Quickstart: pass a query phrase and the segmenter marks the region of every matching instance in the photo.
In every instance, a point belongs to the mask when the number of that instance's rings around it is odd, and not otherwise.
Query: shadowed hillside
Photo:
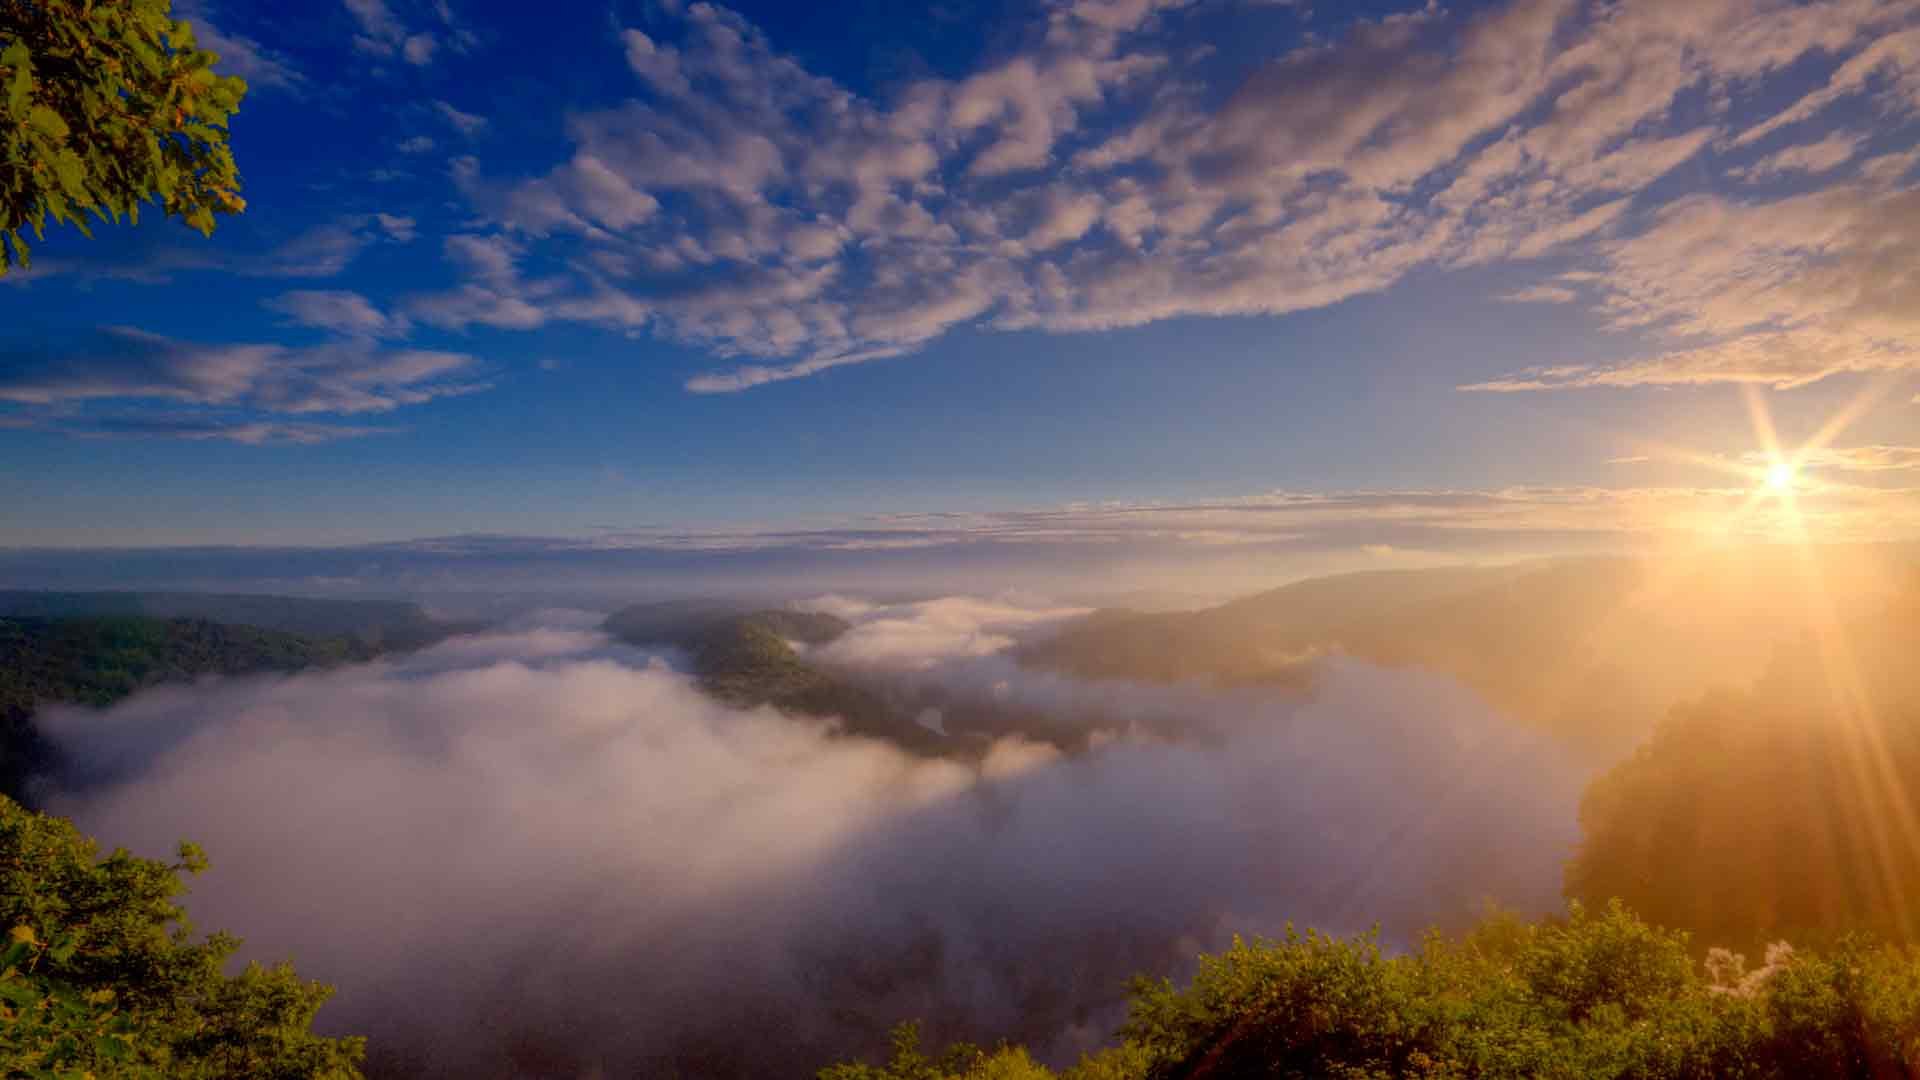
[[[1523,722],[1613,755],[1632,745],[1671,703],[1719,685],[1740,685],[1758,676],[1781,644],[1803,636],[1815,611],[1830,609],[1854,620],[1883,607],[1913,571],[1910,547],[1717,552],[1652,559],[1584,559],[1484,568],[1365,573],[1311,580],[1198,612],[1155,614],[1101,612],[1021,651],[1023,664],[1090,677],[1309,687],[1319,658],[1337,652],[1387,666],[1415,666],[1453,676]]]
[[[436,620],[417,604],[404,601],[292,597],[258,594],[130,591],[62,592],[0,589],[0,616],[45,618],[138,616],[163,619],[193,619],[322,637],[343,636],[388,649],[415,649],[476,626]]]
[[[48,749],[31,724],[35,710],[49,704],[108,706],[145,687],[209,675],[239,675],[273,671],[293,671],[372,658],[380,649],[346,636],[320,637],[185,618],[166,619],[124,616],[73,618],[0,618],[0,793],[18,798],[26,777],[50,764]]]
[[[673,647],[686,653],[702,688],[728,704],[744,707],[767,705],[798,715],[838,718],[847,733],[880,737],[911,749],[937,751],[944,741],[912,722],[875,692],[805,661],[794,647],[824,645],[848,631],[849,623],[831,614],[773,609],[739,612],[719,602],[694,600],[638,605],[613,613],[603,625],[608,633],[633,645]]]
[[[1856,930],[1920,942],[1920,671],[1920,586],[1882,614],[1786,644],[1765,677],[1749,688],[1720,690],[1675,707],[1643,745],[1590,786],[1581,810],[1585,840],[1566,872],[1567,895],[1589,901],[1621,896],[1651,919],[1695,930],[1700,943],[1755,951],[1772,940],[1828,941]]]

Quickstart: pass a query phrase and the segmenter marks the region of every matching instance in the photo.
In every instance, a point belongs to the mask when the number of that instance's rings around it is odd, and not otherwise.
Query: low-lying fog
[[[52,709],[42,722],[90,780],[45,800],[105,843],[163,856],[183,837],[201,842],[213,861],[189,900],[197,922],[243,935],[252,958],[294,958],[302,973],[339,986],[321,1026],[371,1036],[373,1070],[390,1075],[805,1075],[824,1061],[875,1050],[892,1023],[923,1016],[930,1037],[1021,1038],[1060,1056],[1105,1039],[1119,1018],[1125,979],[1138,972],[1173,974],[1232,933],[1275,933],[1289,920],[1346,934],[1379,922],[1390,941],[1474,914],[1488,900],[1532,912],[1555,907],[1585,772],[1442,677],[1335,662],[1309,700],[1265,692],[1087,682],[1021,671],[1002,650],[1074,613],[1037,604],[959,599],[888,607],[828,599],[856,628],[811,658],[889,685],[938,687],[1103,730],[1080,755],[1012,736],[948,761],[832,734],[822,723],[716,704],[661,658],[608,641],[583,613],[549,612],[492,635],[455,639],[406,658],[302,675],[148,690],[102,715]]]

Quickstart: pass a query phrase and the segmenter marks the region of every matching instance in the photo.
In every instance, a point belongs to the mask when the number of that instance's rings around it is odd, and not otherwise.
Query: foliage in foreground
[[[206,234],[214,229],[214,215],[241,212],[240,182],[228,142],[227,122],[247,90],[244,81],[213,72],[214,55],[197,47],[190,27],[169,17],[170,0],[0,0],[0,275],[12,264],[28,265],[29,248],[22,231],[30,228],[39,238],[48,218],[86,230],[88,213],[102,220],[137,219],[141,203],[157,202],[163,212]]]
[[[10,1077],[186,1078],[190,1080],[351,1080],[360,1076],[363,1040],[324,1038],[310,1031],[314,1015],[332,989],[300,979],[290,966],[250,966],[231,978],[222,970],[239,941],[222,933],[197,942],[176,899],[184,889],[179,872],[197,872],[206,865],[197,849],[183,844],[177,864],[141,859],[119,850],[105,857],[65,819],[36,814],[0,797],[0,1041],[0,1074]]]
[[[1181,990],[1164,981],[1137,981],[1121,1045],[1055,1074],[1017,1046],[988,1050],[962,1045],[928,1056],[911,1025],[897,1030],[892,1060],[884,1066],[842,1064],[821,1071],[819,1080],[1161,1080],[1165,1078],[1566,1078],[1888,1078],[1920,1075],[1920,952],[1851,938],[1821,956],[1776,945],[1756,970],[1735,954],[1717,950],[1696,964],[1685,935],[1651,927],[1616,904],[1597,914],[1574,905],[1566,919],[1534,924],[1496,916],[1460,939],[1431,935],[1417,952],[1387,956],[1370,936],[1348,941],[1290,931],[1283,940],[1244,942],[1202,960],[1191,986]]]

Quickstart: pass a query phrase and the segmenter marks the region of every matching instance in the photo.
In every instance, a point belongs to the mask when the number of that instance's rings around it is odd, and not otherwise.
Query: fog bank
[[[44,727],[97,781],[48,799],[105,842],[161,855],[183,836],[201,842],[214,862],[189,901],[198,922],[246,936],[250,956],[294,959],[305,974],[340,986],[322,1026],[371,1035],[376,1066],[393,1075],[804,1075],[824,1060],[876,1049],[892,1022],[923,1016],[933,1037],[1018,1038],[1062,1051],[1108,1036],[1127,975],[1176,971],[1231,933],[1276,932],[1288,919],[1346,933],[1380,922],[1391,939],[1468,915],[1488,898],[1531,911],[1554,906],[1583,778],[1545,741],[1517,730],[1458,687],[1429,675],[1333,663],[1311,701],[1023,675],[995,651],[1058,613],[958,599],[938,606],[854,611],[856,630],[829,648],[848,669],[908,671],[1090,716],[1205,712],[1192,738],[1153,737],[1124,722],[1080,756],[1004,738],[974,764],[915,757],[883,743],[834,736],[826,724],[717,705],[657,658],[612,644],[562,614],[521,632],[457,639],[411,657],[288,678],[239,680],[146,692],[103,714],[53,709]]]

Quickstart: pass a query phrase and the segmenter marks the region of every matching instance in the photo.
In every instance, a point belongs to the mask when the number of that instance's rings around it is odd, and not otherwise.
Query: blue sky
[[[616,547],[736,545],[742,535],[830,538],[903,528],[916,544],[957,544],[1050,514],[1023,542],[1103,543],[1114,513],[1146,517],[1127,542],[1319,553],[1516,554],[1583,537],[1588,547],[1782,527],[1786,511],[1844,540],[1912,537],[1920,472],[1920,4],[1907,0],[1304,4],[1256,0],[1095,0],[717,5],[644,2],[552,9],[446,0],[252,5],[229,1],[176,7],[252,88],[232,131],[250,208],[207,241],[170,221],[47,236],[30,269],[0,279],[0,547],[340,545],[492,533]],[[1768,444],[1756,408],[1803,466],[1796,499],[1751,506]]]

